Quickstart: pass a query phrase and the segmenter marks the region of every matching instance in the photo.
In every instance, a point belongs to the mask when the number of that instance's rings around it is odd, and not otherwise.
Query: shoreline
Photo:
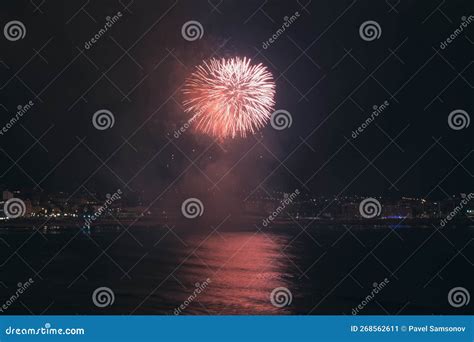
[[[441,223],[442,219],[426,218],[369,219],[322,219],[311,217],[301,217],[297,218],[287,218],[275,219],[269,227],[277,227],[281,225],[296,224],[295,222],[311,223],[313,225],[331,226],[336,225],[367,226],[414,226],[416,227],[425,226],[433,228],[442,228]],[[0,229],[5,228],[24,228],[47,229],[53,226],[57,228],[71,228],[73,227],[82,228],[86,230],[90,228],[85,227],[85,220],[74,218],[23,218],[19,219],[4,220],[0,222]],[[171,218],[153,217],[109,219],[102,219],[95,221],[91,228],[116,225],[131,225],[144,226],[178,224],[183,221],[183,225],[189,225],[180,217]],[[228,223],[232,225],[247,224],[260,226],[265,217],[257,216],[248,216],[244,217],[235,217]],[[468,226],[474,226],[474,222],[468,218],[460,218],[449,222],[445,227]],[[203,221],[199,220],[197,222],[207,223],[207,220]]]

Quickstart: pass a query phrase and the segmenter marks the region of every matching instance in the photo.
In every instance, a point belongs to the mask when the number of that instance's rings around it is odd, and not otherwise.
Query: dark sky
[[[12,42],[0,36],[0,126],[4,126],[15,114],[16,107],[34,101],[34,106],[0,138],[0,184],[10,188],[76,191],[81,186],[106,192],[118,188],[148,192],[153,196],[191,189],[249,192],[257,188],[292,191],[297,188],[318,194],[405,195],[436,196],[473,191],[473,124],[461,130],[452,130],[448,124],[448,116],[453,110],[462,109],[472,118],[474,75],[473,59],[474,21],[443,50],[439,45],[461,25],[462,17],[474,13],[473,0],[451,1],[439,5],[437,1],[253,1],[94,1],[35,1],[2,0],[0,15],[2,28],[12,20],[20,20],[26,28],[25,38]],[[276,109],[288,110],[294,120],[290,128],[278,132],[269,125],[256,135],[218,143],[189,129],[177,139],[172,135],[187,119],[181,108],[180,86],[195,64],[211,57],[246,56],[266,65],[276,78]],[[100,132],[92,124],[92,116],[98,109],[109,109],[116,120],[112,128]],[[190,19],[200,22],[204,30],[202,39],[187,42],[181,35],[181,26]],[[83,47],[104,25],[107,17],[119,11],[124,15],[89,50]],[[359,27],[367,20],[374,20],[382,27],[379,39],[364,41],[359,34]],[[355,139],[350,136],[370,115],[373,106],[386,102],[390,105]],[[261,47],[296,10],[300,15],[267,50]]]

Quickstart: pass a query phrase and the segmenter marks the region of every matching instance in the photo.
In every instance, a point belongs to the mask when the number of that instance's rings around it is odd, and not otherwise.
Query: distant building
[[[341,214],[342,218],[347,219],[361,218],[361,217],[359,209],[359,204],[357,203],[345,203],[341,205]]]
[[[125,207],[121,209],[116,213],[114,213],[114,216],[118,218],[133,218],[151,215],[151,212],[144,206],[135,206],[133,207]]]
[[[469,218],[474,218],[474,209],[467,209],[466,212],[466,216]]]
[[[381,213],[382,218],[388,219],[393,218],[412,218],[414,217],[413,212],[413,208],[409,206],[398,205],[396,204],[394,205],[383,205],[382,210],[382,215]]]

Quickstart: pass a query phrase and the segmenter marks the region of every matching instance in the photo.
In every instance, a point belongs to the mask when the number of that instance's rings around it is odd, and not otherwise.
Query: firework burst
[[[220,139],[239,136],[244,137],[250,133],[254,133],[263,127],[269,121],[274,105],[275,86],[272,75],[263,64],[252,65],[249,58],[232,58],[230,59],[211,59],[196,67],[195,71],[186,80],[183,89],[185,99],[183,103],[186,112],[193,114],[192,120],[195,124],[197,130]]]

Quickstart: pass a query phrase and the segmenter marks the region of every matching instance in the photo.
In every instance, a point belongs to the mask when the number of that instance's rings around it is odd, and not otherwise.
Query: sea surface
[[[203,229],[197,224],[184,227],[157,224],[130,228],[120,225],[94,227],[90,230],[51,225],[46,228],[0,228],[0,305],[8,303],[1,314],[138,314],[179,315],[344,314],[474,314],[473,301],[456,309],[448,302],[448,292],[455,287],[464,287],[474,296],[474,226],[468,226],[441,230],[433,227],[321,225],[298,221],[278,224],[263,229],[247,224],[223,224]],[[107,286],[113,293],[113,302],[99,308],[92,299],[94,290]],[[12,301],[11,297],[30,277],[35,282]]]

